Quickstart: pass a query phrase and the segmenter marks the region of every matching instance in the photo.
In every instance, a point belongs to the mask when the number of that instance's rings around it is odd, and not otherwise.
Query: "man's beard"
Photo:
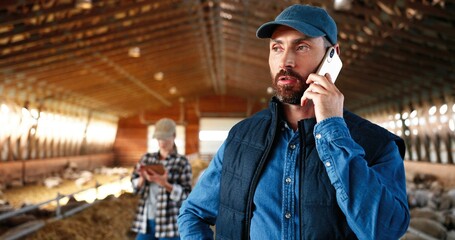
[[[275,95],[281,102],[296,105],[300,105],[301,98],[303,94],[309,85],[305,83],[305,79],[299,74],[291,69],[285,69],[287,70],[282,70],[278,73],[276,75],[273,82],[273,87],[275,91]],[[291,76],[298,79],[297,85],[278,85],[278,79],[283,76]]]

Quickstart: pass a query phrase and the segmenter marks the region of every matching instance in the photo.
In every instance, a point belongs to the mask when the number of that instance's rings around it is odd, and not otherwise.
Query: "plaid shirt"
[[[164,161],[159,159],[159,153],[147,153],[141,157],[132,174],[131,179],[132,181],[140,177],[136,171],[140,165],[144,165],[162,163],[168,172],[168,181],[173,185],[173,189],[171,193],[167,192],[164,187],[159,186],[159,194],[156,196],[157,200],[157,208],[155,214],[155,223],[156,221],[155,234],[155,238],[169,238],[179,236],[178,229],[177,219],[181,205],[184,199],[186,199],[191,190],[192,172],[191,166],[185,156],[178,154],[174,152],[167,157]],[[149,190],[150,184],[146,181],[140,189],[133,182],[134,193],[141,196],[136,212],[136,216],[131,229],[132,231],[137,232],[146,233],[147,219],[147,211],[145,211],[145,206],[150,192]]]

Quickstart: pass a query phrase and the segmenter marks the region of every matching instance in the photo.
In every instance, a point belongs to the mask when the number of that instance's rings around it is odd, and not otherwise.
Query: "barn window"
[[[211,155],[215,154],[222,143],[226,138],[231,127],[243,119],[244,118],[201,118],[199,124],[200,128],[199,135],[199,153],[202,155]]]

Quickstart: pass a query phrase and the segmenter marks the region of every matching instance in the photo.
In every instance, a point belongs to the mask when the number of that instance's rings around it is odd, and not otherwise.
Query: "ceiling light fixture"
[[[352,7],[352,3],[351,5],[352,0],[334,0],[334,9],[337,10],[343,11],[350,10]]]
[[[154,75],[155,80],[159,81],[163,80],[164,76],[164,73],[162,72],[156,72]]]
[[[140,52],[140,48],[138,47],[131,47],[129,50],[128,55],[131,57],[137,58],[140,57],[141,53]]]
[[[76,0],[76,8],[81,9],[87,10],[92,8],[92,1],[90,0]]]

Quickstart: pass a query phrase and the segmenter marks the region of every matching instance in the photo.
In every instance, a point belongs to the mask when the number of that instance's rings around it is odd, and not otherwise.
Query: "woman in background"
[[[191,166],[186,157],[177,153],[177,149],[175,144],[176,130],[176,125],[174,121],[167,118],[163,118],[156,123],[153,138],[157,139],[159,147],[159,151],[154,153],[147,153],[143,155],[134,170],[131,179],[133,185],[134,193],[141,195],[136,212],[136,216],[132,226],[131,230],[137,233],[136,239],[140,240],[145,239],[150,239],[169,240],[180,239],[178,231],[177,218],[179,213],[179,209],[183,201],[187,197],[191,190],[192,172]],[[159,168],[152,170],[144,166],[156,165],[164,167],[164,171],[160,172]]]

